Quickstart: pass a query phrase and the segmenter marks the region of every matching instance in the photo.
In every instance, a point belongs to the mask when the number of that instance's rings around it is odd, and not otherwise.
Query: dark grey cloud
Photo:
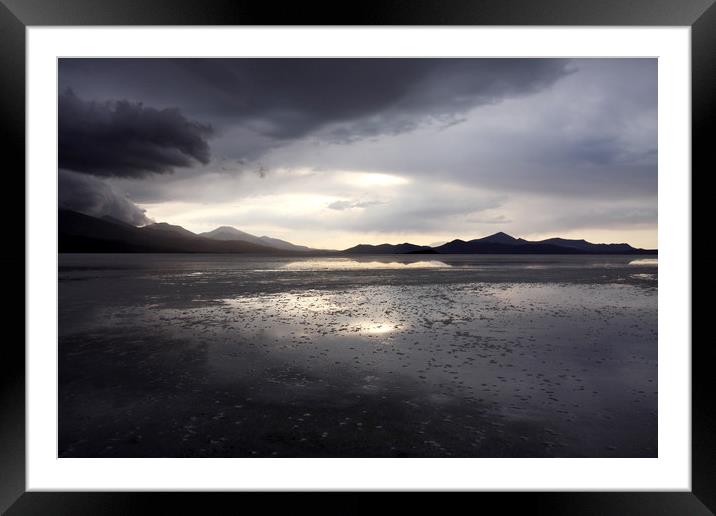
[[[553,85],[527,96],[507,98],[497,104],[482,105],[466,113],[461,123],[439,131],[429,127],[391,137],[355,142],[351,145],[306,145],[298,143],[274,151],[262,161],[270,169],[293,166],[325,170],[357,170],[395,173],[417,180],[439,176],[447,181],[505,192],[526,192],[537,195],[579,196],[583,198],[616,198],[655,196],[657,188],[658,141],[657,124],[657,62],[653,59],[586,59],[571,61],[576,70]]]
[[[59,96],[58,121],[58,159],[60,168],[98,176],[140,177],[154,173],[160,174],[172,172],[176,167],[187,167],[197,163],[208,164],[210,156],[207,139],[213,132],[211,126],[187,119],[177,108],[157,109],[126,100],[86,101],[77,96],[71,89],[67,89]]]
[[[125,195],[103,180],[87,175],[60,169],[58,180],[58,203],[60,208],[69,209],[97,217],[109,216],[134,225],[143,225],[151,222],[142,209],[137,206]]]
[[[548,86],[573,70],[570,60],[538,59],[370,59],[61,59],[60,64],[60,86],[70,87],[91,98],[132,98],[156,105],[181,106],[183,111],[197,117],[207,117],[220,126],[241,126],[244,130],[269,139],[262,144],[269,149],[278,142],[290,141],[320,132],[323,139],[349,142],[357,138],[408,131],[427,121],[448,125],[458,121],[462,112],[476,105],[494,103],[506,97],[527,94]],[[256,154],[256,141],[244,151]],[[240,143],[227,150],[242,150]]]

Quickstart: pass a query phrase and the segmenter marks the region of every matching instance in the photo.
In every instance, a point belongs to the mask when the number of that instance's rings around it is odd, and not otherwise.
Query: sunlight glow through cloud
[[[402,186],[410,183],[410,180],[404,177],[390,174],[378,173],[352,172],[342,172],[339,176],[344,182],[352,186],[369,188],[372,187],[381,187]]]

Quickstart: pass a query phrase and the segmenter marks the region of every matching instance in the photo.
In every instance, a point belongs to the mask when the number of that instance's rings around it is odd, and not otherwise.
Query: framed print
[[[509,510],[528,508],[546,514],[712,514],[716,506],[708,344],[692,338],[692,169],[711,165],[716,8],[708,1],[591,5],[584,3],[378,3],[360,7],[351,16],[306,7],[275,12],[251,4],[180,2],[4,2],[1,7],[2,107],[10,191],[21,190],[8,235],[25,250],[7,254],[8,282],[26,302],[10,303],[5,318],[16,327],[24,312],[24,336],[8,340],[3,380],[2,503],[8,514],[105,512],[196,511],[258,491],[461,491]]]

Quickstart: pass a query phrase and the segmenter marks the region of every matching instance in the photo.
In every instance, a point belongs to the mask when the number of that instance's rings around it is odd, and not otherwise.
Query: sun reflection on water
[[[356,326],[357,331],[361,333],[373,335],[378,335],[390,333],[395,331],[399,329],[398,325],[388,322],[366,322],[360,323]]]

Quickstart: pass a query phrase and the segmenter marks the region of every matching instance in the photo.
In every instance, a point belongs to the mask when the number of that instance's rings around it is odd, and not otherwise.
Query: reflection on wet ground
[[[449,267],[447,263],[441,261],[435,260],[401,261],[375,260],[358,260],[342,258],[330,258],[312,260],[308,259],[293,261],[285,264],[284,268],[288,270],[364,270],[387,269],[419,269]]]
[[[642,259],[638,259],[630,261],[629,265],[639,266],[637,265],[646,266],[658,266],[658,259],[656,258],[644,258]]]
[[[454,257],[451,265],[408,266],[433,260],[377,257],[351,261],[400,265],[387,267],[346,267],[315,259],[288,268],[297,259],[272,260],[236,257],[86,256],[60,256],[60,456],[275,456],[600,457],[657,455],[657,283],[654,265],[600,257],[563,260],[543,256],[500,265],[495,259]]]

